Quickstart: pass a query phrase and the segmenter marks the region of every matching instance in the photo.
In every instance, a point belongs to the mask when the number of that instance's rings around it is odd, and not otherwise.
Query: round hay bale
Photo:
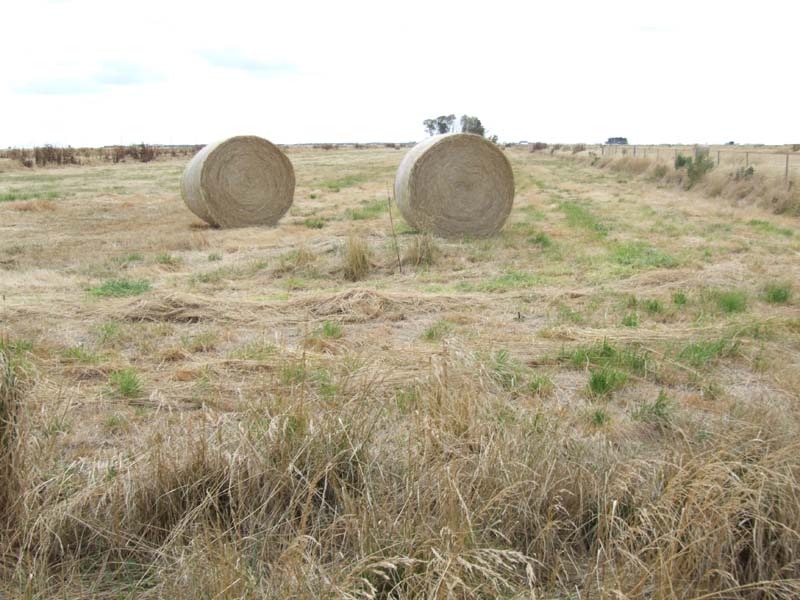
[[[502,228],[511,210],[514,196],[514,183],[511,165],[504,153],[493,143],[478,135],[461,133],[456,133],[432,137],[421,142],[409,151],[399,166],[395,181],[395,200],[404,218],[415,229],[446,237],[459,236],[465,234],[484,236],[494,234]]]
[[[183,174],[181,189],[182,198],[192,212],[211,225],[225,228],[258,225],[275,225],[292,205],[295,182],[293,166],[287,156],[277,147],[265,139],[255,136],[236,136],[206,146],[191,159]]]

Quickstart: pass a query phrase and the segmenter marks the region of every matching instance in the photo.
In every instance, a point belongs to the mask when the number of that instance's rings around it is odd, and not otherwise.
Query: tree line
[[[423,125],[428,135],[434,135],[450,133],[456,131],[456,117],[453,113],[449,115],[441,115],[437,117],[423,120]],[[486,129],[477,116],[462,115],[460,119],[460,131],[463,133],[471,133],[486,137]],[[496,143],[498,138],[496,134],[488,138]]]

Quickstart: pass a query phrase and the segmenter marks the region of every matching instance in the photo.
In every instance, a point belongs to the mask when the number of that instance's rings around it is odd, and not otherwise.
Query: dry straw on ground
[[[397,204],[406,221],[415,228],[447,237],[467,234],[484,236],[494,234],[502,228],[511,210],[514,196],[514,180],[511,166],[507,158],[497,146],[482,137],[470,134],[450,134],[430,138],[416,145],[404,158],[397,172],[395,183],[395,195]]]
[[[291,206],[295,187],[295,178],[292,164],[283,152],[267,140],[254,136],[237,136],[206,146],[188,163],[183,175],[181,190],[184,201],[192,212],[211,225],[225,228],[258,225],[275,225]]]

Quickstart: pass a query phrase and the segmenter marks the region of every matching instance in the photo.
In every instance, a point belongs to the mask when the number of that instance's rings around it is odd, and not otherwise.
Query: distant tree
[[[628,141],[626,137],[611,137],[606,141],[606,145],[607,144],[628,145]]]
[[[442,115],[432,119],[427,119],[422,122],[426,130],[429,135],[443,134],[448,133],[454,130],[454,124],[457,117],[453,114],[449,115]]]
[[[477,117],[465,115],[462,115],[460,122],[461,124],[461,131],[464,133],[471,133],[483,136],[486,134],[485,129],[481,122]]]

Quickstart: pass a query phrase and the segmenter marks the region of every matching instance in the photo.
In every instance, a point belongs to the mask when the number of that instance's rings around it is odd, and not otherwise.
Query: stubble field
[[[184,161],[0,172],[0,303],[5,420],[2,476],[6,478],[0,592],[14,597],[289,598],[728,598],[795,597],[800,590],[800,301],[800,227],[797,220],[596,167],[571,158],[507,149],[517,180],[512,216],[500,235],[485,239],[440,240],[411,231],[387,200],[403,149],[287,149],[298,179],[293,207],[277,228],[210,229],[187,210],[178,196]]]

